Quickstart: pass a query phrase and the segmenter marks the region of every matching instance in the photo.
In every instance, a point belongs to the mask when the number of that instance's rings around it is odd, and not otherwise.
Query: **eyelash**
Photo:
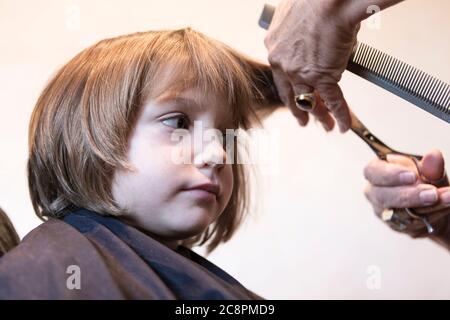
[[[190,126],[191,122],[188,116],[181,114],[177,114],[179,115],[172,116],[161,120],[161,122],[163,122],[169,120],[178,119],[183,118],[181,119],[186,119],[188,124],[187,127],[182,129],[188,129]],[[227,140],[226,137],[227,139],[228,134],[225,133],[227,132],[222,132],[223,138],[223,143],[226,144],[226,142],[234,141],[234,142],[236,141],[236,137],[235,136],[232,138]],[[175,128],[171,126],[164,124],[167,126],[171,127],[175,129],[179,129],[180,128]]]
[[[188,129],[190,125],[190,121],[188,117],[184,115],[175,115],[177,116],[167,117],[169,118],[162,119],[162,122],[169,120],[178,119],[186,119],[188,124],[187,127],[188,128],[182,128],[184,129]],[[169,125],[166,125],[175,129],[179,129],[178,127],[176,128],[173,127]]]

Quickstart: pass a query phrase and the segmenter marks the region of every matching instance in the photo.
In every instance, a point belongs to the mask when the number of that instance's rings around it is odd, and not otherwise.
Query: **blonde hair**
[[[12,249],[19,244],[20,240],[18,235],[12,223],[5,212],[0,208],[0,257]]]
[[[85,208],[101,214],[118,216],[122,213],[112,197],[111,187],[114,170],[130,168],[127,162],[127,141],[131,130],[138,116],[143,99],[150,96],[156,96],[164,90],[178,90],[191,86],[219,94],[230,106],[236,128],[246,129],[274,110],[266,96],[276,95],[273,87],[266,85],[271,83],[269,68],[238,53],[224,44],[191,29],[187,28],[178,30],[140,32],[103,40],[82,51],[59,70],[46,86],[38,100],[31,117],[29,129],[29,158],[27,166],[29,189],[34,210],[43,221],[47,217],[60,217],[77,207]],[[237,229],[249,207],[248,176],[243,164],[232,164],[235,184],[230,201],[219,218],[205,232],[185,241],[184,245],[202,244],[210,240],[208,252],[212,251],[219,243],[227,241]],[[174,70],[166,82],[161,83],[161,74]]]

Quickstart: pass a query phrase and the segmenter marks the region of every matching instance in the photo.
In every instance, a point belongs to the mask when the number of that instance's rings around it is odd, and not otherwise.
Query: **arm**
[[[345,2],[349,3],[349,9],[350,15],[354,23],[358,23],[364,20],[369,17],[373,13],[367,12],[369,7],[374,5],[379,7],[381,11],[404,0],[373,0],[347,1]],[[335,1],[337,0],[332,0]]]

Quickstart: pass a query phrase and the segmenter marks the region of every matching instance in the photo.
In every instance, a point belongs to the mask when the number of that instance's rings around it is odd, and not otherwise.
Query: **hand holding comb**
[[[450,123],[450,86],[443,82],[430,76],[419,70],[362,43],[357,43],[346,69],[399,96],[445,121]],[[433,206],[417,208],[401,208],[387,209],[383,212],[382,219],[388,223],[395,230],[407,233],[414,237],[437,233],[433,225],[437,225],[448,218],[450,213],[450,209],[439,203]],[[448,186],[449,182],[446,173],[437,181],[429,181],[421,173],[419,163],[423,156],[399,152],[389,147],[369,131],[361,121],[351,112],[351,130],[367,143],[380,159],[386,160],[388,154],[397,154],[410,158],[414,163],[422,182],[432,184],[438,187]],[[273,81],[273,75],[266,71],[259,81],[266,82],[266,98],[274,101],[267,101],[268,105],[282,104],[278,95],[274,93],[276,87]],[[275,7],[266,4],[259,22],[260,26],[267,29],[274,13]]]

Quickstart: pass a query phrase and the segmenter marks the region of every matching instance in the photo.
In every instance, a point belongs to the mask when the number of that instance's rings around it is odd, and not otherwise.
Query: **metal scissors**
[[[399,231],[405,231],[410,230],[418,236],[423,233],[425,226],[427,234],[431,234],[435,232],[432,223],[449,214],[441,211],[447,207],[439,203],[432,206],[416,208],[397,208],[384,210],[381,219],[389,224],[395,229]],[[422,175],[419,163],[422,159],[421,155],[410,154],[397,151],[389,147],[368,130],[364,124],[351,112],[351,130],[370,146],[380,160],[387,160],[387,155],[392,154],[401,155],[410,158],[415,165],[420,178],[425,183],[434,185],[437,187],[449,186],[449,182],[445,170],[442,178],[436,181],[431,181]]]

